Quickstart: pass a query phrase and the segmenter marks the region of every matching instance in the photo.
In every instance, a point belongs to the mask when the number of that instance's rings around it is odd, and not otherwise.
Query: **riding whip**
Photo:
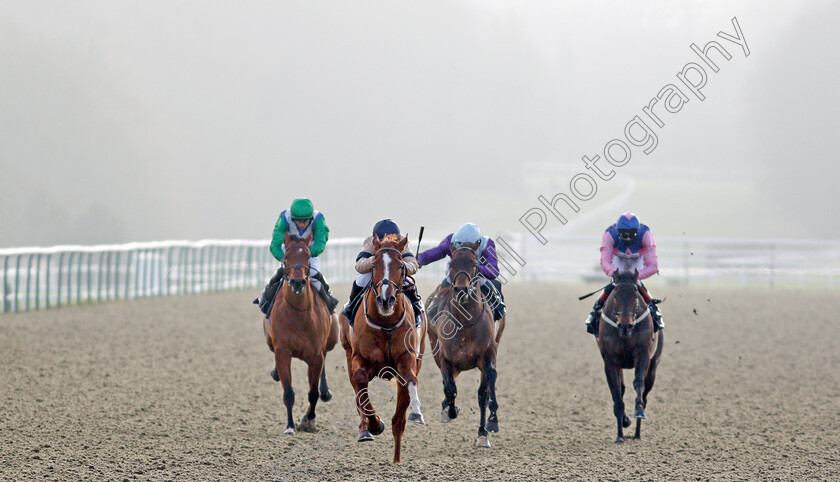
[[[581,300],[585,299],[605,289],[605,288],[610,285],[608,284],[603,287],[590,293],[579,297],[578,299]]]
[[[420,250],[420,243],[422,240],[423,235],[424,231],[424,226],[421,226],[418,238],[418,245],[417,254],[419,254]]]

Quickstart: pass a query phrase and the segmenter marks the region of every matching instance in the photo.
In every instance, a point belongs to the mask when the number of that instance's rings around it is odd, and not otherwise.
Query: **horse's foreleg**
[[[496,382],[497,378],[496,363],[496,355],[495,350],[491,350],[485,357],[484,367],[484,375],[487,381],[490,413],[487,425],[487,431],[495,433],[499,432],[499,427],[497,413],[498,406],[496,392]]]
[[[478,433],[477,447],[490,447],[489,441],[487,438],[488,432],[485,426],[486,422],[486,412],[488,397],[488,389],[487,375],[486,371],[482,369],[481,381],[478,390],[478,401],[480,412],[480,421]]]
[[[321,370],[320,383],[320,400],[326,402],[332,399],[332,393],[329,389],[326,377],[325,367]]]
[[[351,375],[356,393],[355,396],[356,406],[360,416],[359,435],[358,442],[374,440],[372,435],[381,433],[384,428],[384,424],[377,416],[370,400],[368,389],[370,379],[369,370],[366,360],[358,355],[354,355],[352,362],[352,366]],[[371,424],[373,424],[373,433],[370,432]]]
[[[315,410],[319,396],[319,381],[324,369],[324,357],[321,356],[309,361],[308,366],[308,376],[309,386],[308,399],[309,405],[306,413],[300,423],[300,430],[310,432],[315,430],[314,418],[316,417]]]
[[[610,391],[613,399],[614,410],[614,414],[617,421],[617,434],[616,443],[624,443],[625,439],[623,434],[624,418],[624,403],[621,394],[621,380],[620,369],[611,363],[605,360],[605,373]]]
[[[634,418],[642,419],[646,418],[644,397],[645,387],[645,382],[650,364],[649,356],[646,348],[637,351],[634,362],[635,366],[635,371],[633,385],[636,394]]]
[[[647,398],[655,383],[656,370],[658,366],[659,357],[655,356],[650,362],[644,382],[644,391],[642,397],[642,401],[645,408],[647,403]],[[638,439],[642,438],[640,434],[641,418],[637,418],[636,432],[634,437]]]
[[[445,398],[442,404],[441,422],[446,423],[457,417],[459,411],[455,404],[455,399],[457,395],[457,389],[454,378],[455,373],[450,361],[442,357],[441,364],[441,373]]]
[[[291,355],[277,348],[275,351],[275,358],[276,370],[284,391],[283,395],[283,399],[287,412],[287,427],[283,434],[294,434],[295,430],[295,425],[292,416],[292,410],[295,399],[294,391],[292,387],[291,364]]]
[[[392,432],[394,439],[394,451],[393,464],[401,463],[401,443],[402,437],[405,431],[406,423],[406,411],[410,403],[409,389],[407,384],[397,383],[397,397],[396,410],[392,419]],[[416,387],[416,383],[413,385]]]

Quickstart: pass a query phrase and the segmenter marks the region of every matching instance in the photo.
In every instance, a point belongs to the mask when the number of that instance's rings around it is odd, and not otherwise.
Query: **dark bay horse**
[[[308,395],[309,407],[299,426],[302,431],[315,431],[315,407],[319,398],[319,379],[320,381],[320,400],[327,401],[332,397],[327,384],[324,367],[326,353],[333,349],[338,340],[339,328],[337,316],[331,315],[325,302],[313,290],[310,283],[309,267],[311,234],[305,239],[294,240],[287,234],[285,240],[285,267],[283,272],[284,282],[278,291],[269,317],[264,318],[264,330],[268,346],[275,356],[275,366],[271,376],[282,383],[284,394],[283,398],[287,413],[287,427],[284,434],[295,434],[295,424],[291,415],[295,397],[291,382],[291,357],[299,358],[308,364],[309,391]]]
[[[451,285],[439,289],[429,310],[430,319],[428,332],[435,359],[442,375],[445,398],[442,404],[441,421],[445,423],[457,417],[459,410],[455,403],[457,390],[455,379],[461,372],[477,368],[482,372],[478,394],[478,402],[480,409],[480,420],[476,447],[490,447],[488,432],[498,432],[496,385],[496,360],[498,341],[491,307],[480,291],[479,264],[476,256],[478,245],[465,244],[457,249],[452,246],[449,276]],[[489,400],[490,418],[485,419]],[[498,338],[502,335],[499,329]]]
[[[341,342],[346,352],[349,378],[356,394],[356,403],[360,418],[358,442],[369,441],[384,431],[385,424],[376,413],[368,393],[369,382],[376,376],[386,379],[397,379],[397,397],[396,410],[391,422],[394,441],[394,452],[393,463],[401,463],[401,441],[406,425],[406,410],[410,408],[409,421],[424,424],[417,392],[418,376],[425,345],[425,322],[415,328],[415,317],[411,303],[401,291],[406,276],[401,254],[408,242],[408,237],[400,239],[395,235],[388,235],[382,241],[375,235],[373,240],[374,256],[371,288],[365,294],[361,309],[357,311],[352,328],[343,316]]]
[[[614,280],[616,286],[606,301],[600,319],[598,344],[604,363],[605,373],[614,403],[614,412],[617,422],[617,434],[616,443],[624,443],[623,427],[630,427],[631,422],[625,412],[623,397],[625,390],[622,369],[634,369],[635,374],[633,384],[636,394],[634,418],[636,418],[635,438],[640,440],[641,420],[646,418],[645,409],[648,395],[654,385],[656,370],[662,353],[663,343],[662,331],[654,332],[650,309],[637,288],[638,271],[615,273]]]

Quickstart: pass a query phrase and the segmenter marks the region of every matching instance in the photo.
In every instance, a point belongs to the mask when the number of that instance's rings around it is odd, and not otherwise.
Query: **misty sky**
[[[278,214],[295,197],[308,195],[325,215],[333,236],[366,236],[375,220],[391,216],[413,237],[422,223],[434,237],[452,231],[463,221],[477,221],[488,234],[524,230],[518,218],[545,197],[567,190],[570,176],[585,171],[580,156],[599,154],[607,141],[623,135],[624,127],[689,62],[699,61],[688,45],[718,40],[733,56],[708,76],[704,101],[693,98],[658,131],[658,147],[647,156],[640,151],[563,226],[553,221],[554,232],[597,233],[624,211],[633,210],[658,233],[669,235],[838,239],[839,122],[838,4],[829,2],[646,2],[644,7],[627,2],[483,1],[412,2],[6,1],[0,3],[0,247],[207,238],[268,239]],[[733,32],[731,18],[737,17],[751,53],[715,37],[719,31]]]

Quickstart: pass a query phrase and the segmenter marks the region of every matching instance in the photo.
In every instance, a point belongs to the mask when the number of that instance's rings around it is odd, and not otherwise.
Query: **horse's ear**
[[[289,245],[291,243],[292,239],[292,238],[289,232],[286,232],[284,238],[284,243],[285,245]]]
[[[477,253],[478,250],[480,246],[480,242],[474,242],[476,243],[471,243],[467,244],[468,247]]]
[[[639,273],[637,268],[634,268],[634,281],[638,281],[639,277]]]
[[[378,251],[381,247],[381,242],[377,234],[373,234],[373,245],[374,251]]]
[[[408,235],[407,235],[401,239],[398,243],[396,247],[401,252],[403,251],[408,244]]]
[[[313,233],[309,233],[305,239],[304,240],[307,246],[311,242],[313,237]]]
[[[450,243],[450,254],[454,254],[454,253],[456,250],[455,245]]]

